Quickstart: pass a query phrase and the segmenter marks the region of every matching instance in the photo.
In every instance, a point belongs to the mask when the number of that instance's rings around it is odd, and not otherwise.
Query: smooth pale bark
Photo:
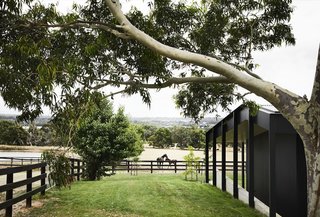
[[[318,59],[313,91],[310,101],[273,83],[256,78],[228,64],[211,57],[178,49],[162,44],[135,27],[130,23],[122,12],[118,0],[105,0],[111,12],[120,24],[118,28],[120,29],[131,38],[136,40],[153,51],[159,54],[175,60],[200,66],[226,78],[231,82],[236,84],[262,97],[268,101],[279,110],[282,114],[292,125],[298,133],[303,141],[306,159],[307,169],[308,201],[308,217],[320,216],[320,125],[320,49]]]

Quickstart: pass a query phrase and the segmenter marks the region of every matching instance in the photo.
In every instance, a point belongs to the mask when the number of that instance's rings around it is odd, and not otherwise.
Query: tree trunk
[[[304,144],[305,155],[306,161],[307,177],[308,211],[308,217],[320,217],[320,141],[319,116],[320,107],[312,109],[306,113],[308,118],[312,122],[304,126],[297,130]],[[309,130],[312,129],[313,133]]]
[[[304,144],[305,157],[306,161],[307,175],[308,211],[308,217],[320,217],[320,46],[319,48],[318,58],[313,88],[311,97],[309,102],[305,97],[291,97],[280,90],[276,90],[276,93],[279,99],[279,104],[275,105],[279,110],[288,120],[299,134]]]
[[[319,47],[318,56],[315,76],[313,88],[311,97],[310,102],[310,107],[308,107],[307,112],[305,117],[306,121],[310,125],[310,129],[308,126],[303,127],[305,135],[300,132],[304,143],[307,168],[307,177],[308,199],[308,217],[320,217],[320,45]]]
[[[309,154],[306,153],[307,175],[307,179],[308,207],[308,217],[319,217],[320,215],[320,154],[319,145],[320,143],[319,138],[312,143],[307,146],[313,146],[312,150],[308,150],[308,148],[304,148],[308,153]]]
[[[320,151],[319,122],[319,113],[320,107],[317,107],[315,112],[314,108],[310,111],[308,113],[309,120],[312,120],[312,124],[308,126],[301,127],[298,131],[302,140],[304,144],[304,148],[306,161],[307,175],[307,182],[308,204],[308,217],[320,217]],[[309,129],[313,129],[313,133],[310,133]]]

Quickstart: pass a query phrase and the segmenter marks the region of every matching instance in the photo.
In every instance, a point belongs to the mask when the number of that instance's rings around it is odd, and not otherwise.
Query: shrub
[[[50,171],[48,177],[49,183],[50,185],[54,185],[59,189],[62,187],[70,187],[73,180],[73,176],[72,178],[70,172],[71,171],[70,160],[62,153],[58,153],[51,150],[52,151],[47,151],[43,152],[42,157],[43,161],[47,162]]]

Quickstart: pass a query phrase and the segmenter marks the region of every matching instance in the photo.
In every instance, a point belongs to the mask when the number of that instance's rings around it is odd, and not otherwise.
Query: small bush
[[[197,170],[200,166],[199,162],[200,158],[201,157],[196,157],[194,154],[194,148],[191,146],[188,147],[189,153],[189,154],[185,156],[184,155],[184,160],[187,161],[186,170],[184,173],[186,181],[187,179],[188,181],[188,176],[192,177],[191,178],[190,180],[194,180],[194,176],[196,181],[197,179],[198,181],[198,175]]]
[[[49,167],[49,171],[50,171],[48,176],[49,182],[50,185],[54,185],[59,189],[63,187],[70,187],[73,180],[73,178],[70,173],[71,170],[70,161],[63,153],[58,153],[51,150],[52,151],[47,151],[43,152],[42,157],[43,160],[47,163]]]

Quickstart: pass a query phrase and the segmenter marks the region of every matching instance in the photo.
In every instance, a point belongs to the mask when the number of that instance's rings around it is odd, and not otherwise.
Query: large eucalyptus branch
[[[111,27],[104,22],[96,21],[91,21],[77,20],[72,22],[66,23],[53,24],[33,23],[31,22],[27,25],[23,25],[21,26],[28,27],[36,27],[57,28],[75,28],[79,27],[91,29],[99,29],[110,33],[120,38],[128,40],[129,39],[133,39],[127,34],[117,30],[116,28],[122,29],[122,26],[119,26]],[[213,58],[230,65],[247,73],[251,76],[256,78],[261,79],[261,77],[254,73],[246,67],[242,66],[222,60],[215,56],[213,56]],[[193,50],[197,50],[196,49],[192,43],[188,40],[187,39],[183,39],[185,43],[187,43],[194,48],[193,49]]]
[[[138,41],[145,46],[159,54],[167,57],[171,59],[186,63],[198,65],[225,77],[231,82],[239,85],[259,96],[263,97],[280,110],[281,104],[280,102],[285,96],[286,100],[302,98],[295,94],[270,82],[259,79],[245,73],[238,68],[212,57],[174,48],[163,44],[141,31],[131,24],[121,10],[119,0],[105,0],[111,12],[120,24],[119,28],[122,28],[122,31],[130,37]]]
[[[94,29],[100,29],[108,32],[120,38],[125,39],[130,39],[130,37],[126,34],[119,31],[107,25],[106,23],[97,21],[87,21],[77,20],[72,22],[59,24],[53,24],[33,23],[29,23],[28,25],[24,25],[22,26],[29,27],[37,27],[56,28],[73,28],[78,27]]]
[[[178,77],[174,77],[168,78],[166,82],[160,83],[143,83],[138,80],[130,80],[130,79],[126,81],[118,81],[106,79],[105,79],[96,80],[102,82],[90,88],[95,89],[100,89],[107,86],[111,84],[120,85],[133,86],[141,88],[152,89],[158,89],[173,86],[171,85],[176,85],[188,83],[199,83],[203,84],[214,83],[230,83],[228,79],[222,76],[218,76],[214,77],[181,77],[183,78]]]

